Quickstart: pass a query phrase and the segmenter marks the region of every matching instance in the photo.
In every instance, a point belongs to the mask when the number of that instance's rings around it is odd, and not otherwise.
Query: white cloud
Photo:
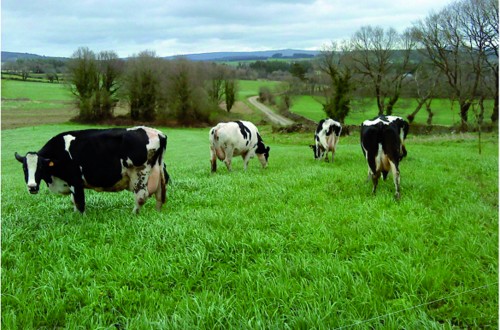
[[[106,1],[88,0],[51,2],[39,0],[3,0],[2,5],[2,50],[34,53],[42,55],[68,57],[79,47],[84,46],[96,51],[113,50],[123,57],[132,55],[144,50],[154,50],[158,56],[207,52],[279,49],[283,48],[318,49],[330,41],[348,38],[363,25],[376,25],[403,30],[417,20],[426,17],[432,10],[438,11],[446,6],[452,0],[423,0],[410,2],[383,0],[375,2],[364,0],[310,0],[294,1],[280,0],[204,1],[200,0]]]

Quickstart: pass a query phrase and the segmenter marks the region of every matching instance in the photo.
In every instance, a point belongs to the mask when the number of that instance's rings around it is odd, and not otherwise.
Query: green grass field
[[[36,125],[42,123],[51,123],[64,122],[77,115],[77,111],[70,92],[65,84],[16,81],[12,80],[2,79],[1,84],[2,99],[1,103],[2,115],[2,129],[31,125]]]
[[[45,186],[38,195],[30,196],[26,190],[21,166],[14,158],[14,152],[37,150],[55,133],[85,127],[61,124],[2,130],[2,329],[207,329],[417,329],[498,328],[498,136],[484,134],[482,155],[478,155],[476,135],[410,136],[407,141],[408,156],[401,164],[402,199],[395,203],[392,177],[380,183],[376,197],[371,195],[371,183],[366,181],[367,167],[356,136],[341,138],[334,164],[314,161],[308,145],[314,140],[311,134],[273,134],[270,127],[261,127],[262,138],[271,148],[269,167],[263,170],[254,158],[243,172],[241,158],[234,159],[232,174],[220,162],[217,174],[210,175],[208,129],[162,129],[169,136],[166,161],[172,181],[168,191],[168,202],[161,213],[156,212],[153,199],[148,201],[138,216],[132,215],[133,193],[86,193],[87,209],[85,216],[75,214],[69,197],[50,194]]]
[[[273,81],[257,80],[258,81],[250,80],[238,80],[238,100],[242,101],[246,99],[251,96],[258,95],[260,87],[268,87],[272,90],[280,84],[280,82]]]
[[[447,99],[434,99],[431,105],[432,110],[434,114],[432,123],[436,125],[443,125],[450,126],[460,122],[458,102],[453,103]],[[315,121],[318,121],[326,117],[321,103],[321,98],[315,98],[311,96],[298,96],[293,98],[293,103],[290,111],[298,114]],[[351,105],[352,109],[345,122],[347,125],[360,125],[364,120],[375,117],[378,113],[378,109],[375,100],[353,100]],[[405,117],[415,110],[417,102],[413,99],[401,99],[397,104],[394,111],[394,115]],[[415,119],[415,123],[426,124],[427,118],[427,113],[425,108],[420,110]],[[487,101],[486,106],[489,112],[485,114],[485,122],[491,123],[489,118],[492,110],[492,101]],[[475,122],[474,115],[471,109],[469,116],[471,122]]]
[[[2,96],[3,98],[12,99],[28,99],[34,101],[72,101],[73,99],[71,94],[67,86],[63,84],[51,83],[27,82],[3,79],[1,82]]]

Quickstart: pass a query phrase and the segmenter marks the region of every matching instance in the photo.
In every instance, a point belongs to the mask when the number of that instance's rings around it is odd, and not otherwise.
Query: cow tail
[[[167,170],[166,165],[163,158],[165,153],[166,153],[167,141],[167,137],[164,135],[159,135],[160,145],[160,146],[155,155],[153,160],[153,164],[156,163],[160,166],[160,170],[163,171],[163,176],[161,179],[162,182],[161,187],[161,197],[162,203],[166,203],[166,188],[170,180],[169,174],[168,174]]]

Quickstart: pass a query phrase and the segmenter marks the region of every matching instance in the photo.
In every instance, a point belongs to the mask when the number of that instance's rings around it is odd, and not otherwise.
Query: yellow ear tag
[[[53,167],[54,166],[54,162],[50,161],[48,165],[49,167]]]

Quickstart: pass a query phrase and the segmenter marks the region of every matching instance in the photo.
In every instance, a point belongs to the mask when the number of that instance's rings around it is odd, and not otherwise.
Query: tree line
[[[461,0],[450,4],[437,13],[432,13],[400,34],[391,28],[385,30],[379,27],[366,26],[359,29],[350,39],[333,43],[322,51],[316,63],[320,72],[321,90],[326,100],[323,105],[326,114],[343,122],[350,110],[350,103],[354,94],[375,97],[379,114],[391,115],[401,97],[414,97],[417,101],[417,107],[407,118],[411,122],[422,108],[426,108],[428,115],[427,123],[431,125],[433,113],[431,105],[434,98],[444,96],[458,103],[461,125],[465,130],[469,122],[469,115],[471,108],[478,123],[482,123],[486,113],[484,100],[494,99],[490,117],[492,122],[498,122],[498,100],[499,96],[498,73],[498,2],[494,0]]]
[[[150,121],[157,119],[174,119],[183,124],[191,124],[195,122],[209,122],[211,114],[224,102],[226,110],[230,111],[234,104],[237,91],[237,83],[228,67],[206,62],[193,62],[181,59],[168,61],[157,57],[153,51],[144,51],[126,60],[120,59],[114,51],[105,51],[97,54],[85,47],[80,47],[73,55],[68,63],[68,74],[71,90],[78,102],[79,114],[78,119],[82,121],[98,121],[113,117],[113,110],[119,101],[124,101],[128,104],[131,120]]]

